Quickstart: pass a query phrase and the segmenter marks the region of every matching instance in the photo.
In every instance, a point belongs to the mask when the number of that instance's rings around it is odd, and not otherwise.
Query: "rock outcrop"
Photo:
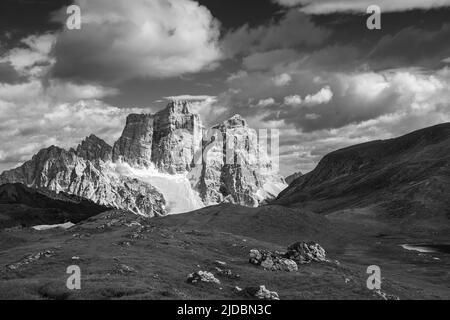
[[[32,188],[42,188],[58,192],[64,192],[82,197],[93,201],[101,205],[123,209],[147,216],[157,216],[165,214],[165,203],[163,195],[150,185],[128,177],[120,176],[110,170],[107,164],[100,159],[93,162],[80,157],[74,149],[69,151],[53,146],[47,149],[43,149],[30,160],[18,168],[0,174],[0,184],[11,183],[21,183]],[[84,150],[80,145],[77,150]],[[87,154],[83,151],[82,156]]]
[[[285,253],[275,251],[274,253],[266,250],[258,250],[254,249],[249,252],[249,261],[251,264],[259,266],[267,270],[274,271],[286,271],[291,272],[298,271],[298,265],[308,264],[312,262],[326,262],[326,252],[319,244],[312,242],[297,242],[287,248],[287,252]]]
[[[248,287],[243,290],[244,294],[248,297],[261,300],[280,300],[279,296],[277,292],[268,290],[264,285],[259,286],[261,287]]]
[[[190,177],[193,184],[198,191],[205,204],[212,204],[226,202],[248,206],[257,206],[268,199],[275,198],[278,193],[286,187],[284,180],[275,171],[265,151],[260,148],[256,130],[249,128],[246,121],[241,116],[237,115],[214,127],[205,134],[200,159],[196,156],[195,167],[192,171]]]
[[[203,128],[199,116],[190,111],[191,105],[187,102],[173,101],[164,109],[154,115],[148,114],[133,114],[128,116],[126,126],[120,139],[115,143],[113,153],[113,161],[119,160],[134,165],[148,167],[153,165],[161,171],[166,172],[171,174],[182,173],[190,171],[195,151],[200,147]]]
[[[201,283],[199,282],[220,284],[220,280],[219,280],[215,277],[213,273],[205,271],[199,271],[188,275],[187,280],[188,283],[192,284]]]
[[[89,137],[82,141],[82,143],[77,147],[76,153],[79,157],[89,161],[94,161],[101,160],[105,162],[111,161],[112,157],[112,147],[103,140],[94,135],[90,135]]]
[[[267,270],[274,271],[286,271],[291,272],[298,271],[298,267],[297,263],[293,260],[285,258],[283,254],[276,252],[273,253],[265,250],[256,250],[254,249],[250,251],[249,257],[250,257],[249,261],[250,263],[261,267]]]
[[[113,160],[116,161],[120,160],[129,163],[130,165],[149,166],[151,163],[152,152],[154,116],[147,114],[130,114],[127,118],[125,127],[121,137],[119,139],[114,145],[113,152]]]
[[[158,169],[171,174],[182,173],[190,171],[195,152],[200,148],[202,138],[203,128],[199,115],[191,113],[189,103],[178,101],[170,102],[166,108],[155,115],[153,139],[153,144],[152,161]]]

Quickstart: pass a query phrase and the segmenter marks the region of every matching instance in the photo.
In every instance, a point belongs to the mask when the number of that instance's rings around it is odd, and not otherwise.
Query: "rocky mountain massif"
[[[255,206],[276,196],[286,185],[281,177],[275,174],[269,159],[260,156],[256,131],[248,127],[245,121],[237,116],[215,127],[211,131],[205,132],[199,116],[191,112],[189,102],[173,101],[165,109],[153,115],[147,114],[132,114],[128,116],[125,128],[121,137],[113,146],[93,135],[87,138],[75,149],[65,150],[55,146],[42,150],[30,160],[18,168],[0,174],[0,184],[11,183],[21,183],[29,187],[46,189],[80,196],[102,205],[129,210],[135,213],[150,216],[159,216],[169,213],[166,207],[166,195],[152,184],[152,178],[140,179],[138,175],[126,175],[118,167],[122,164],[141,170],[152,170],[169,175],[182,175],[187,177],[205,205],[228,202],[249,206]],[[210,138],[205,140],[203,136]]]
[[[354,146],[333,152],[324,157],[315,170],[295,180],[287,189],[282,192],[274,203],[280,205],[291,207],[306,208],[320,213],[355,221],[370,219],[390,221],[397,221],[407,227],[415,225],[423,227],[440,228],[450,225],[450,122],[423,129],[398,138],[382,141],[376,141]]]

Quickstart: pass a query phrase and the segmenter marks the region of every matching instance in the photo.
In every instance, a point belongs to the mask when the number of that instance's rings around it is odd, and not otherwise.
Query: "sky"
[[[450,121],[450,0],[142,0],[1,0],[0,5],[0,171],[14,167],[30,159],[39,149],[54,145],[68,148],[75,146],[85,137],[92,133],[112,143],[120,136],[127,113],[136,112],[153,113],[164,107],[169,99],[186,99],[192,101],[195,111],[200,113],[207,127],[239,113],[253,128],[280,130],[280,173],[287,175],[298,171],[307,172],[313,170],[322,157],[332,151],[348,146],[373,140],[391,138],[428,126]],[[81,30],[69,30],[66,26],[68,15],[65,9],[74,3],[81,8]],[[368,30],[366,23],[368,18],[367,7],[377,4],[381,10],[381,30]]]

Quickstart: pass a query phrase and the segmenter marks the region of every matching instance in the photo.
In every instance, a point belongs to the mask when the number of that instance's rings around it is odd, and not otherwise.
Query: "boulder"
[[[248,287],[243,290],[247,296],[261,300],[280,300],[279,296],[277,292],[268,290],[264,285],[259,286],[261,287]]]
[[[326,253],[324,249],[318,244],[314,242],[298,242],[288,247],[285,257],[293,260],[298,264],[306,264],[312,262],[323,262],[327,261],[326,257]]]
[[[205,271],[197,271],[199,272],[192,273],[188,275],[187,282],[193,284],[199,283],[200,282],[211,283],[220,284],[220,281],[215,277],[213,273]]]

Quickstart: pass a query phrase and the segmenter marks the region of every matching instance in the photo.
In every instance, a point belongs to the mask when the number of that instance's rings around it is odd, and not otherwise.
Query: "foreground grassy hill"
[[[376,264],[382,268],[382,293],[403,299],[438,298],[450,298],[448,269],[450,261],[443,256],[439,256],[440,262],[436,264],[437,255],[418,256],[397,246],[407,239],[394,239],[384,235],[363,235],[364,230],[352,233],[343,226],[332,226],[324,217],[294,209],[287,211],[280,207],[268,207],[252,209],[229,205],[221,205],[186,214],[153,219],[146,219],[121,211],[110,211],[91,218],[66,231],[56,230],[39,232],[24,228],[7,229],[0,232],[0,299],[246,299],[250,298],[236,291],[236,286],[242,288],[264,285],[270,290],[278,292],[281,299],[381,299],[380,294],[366,289],[366,270],[369,265]],[[301,265],[298,272],[277,272],[267,271],[248,263],[248,254],[251,249],[283,250],[294,241],[318,241],[327,250],[329,262]],[[82,288],[79,292],[66,289],[66,268],[71,265],[79,265],[82,273]],[[213,272],[221,284],[206,283],[192,284],[186,283],[187,275],[200,270]],[[25,259],[40,252],[39,259]]]

